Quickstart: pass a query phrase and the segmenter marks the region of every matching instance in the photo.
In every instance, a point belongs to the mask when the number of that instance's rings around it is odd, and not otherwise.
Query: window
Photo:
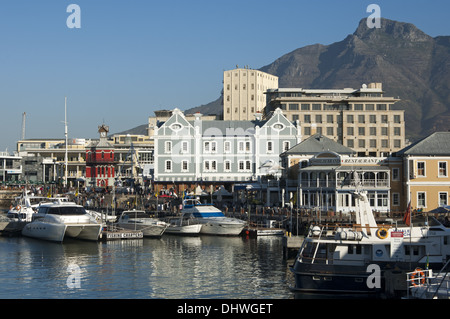
[[[377,110],[381,111],[386,110],[387,110],[387,105],[385,104],[377,104],[376,106]]]
[[[310,110],[310,104],[301,104],[301,110],[306,111],[306,110]]]
[[[387,207],[388,205],[388,194],[377,194],[377,206],[380,207]]]
[[[230,153],[231,151],[231,142],[229,141],[225,141],[224,144],[224,153]]]
[[[309,135],[311,135],[311,127],[304,127],[304,134],[308,136]]]
[[[312,104],[312,110],[319,110],[320,112],[321,108],[321,104]]]
[[[165,163],[165,171],[167,172],[171,172],[172,170],[172,161],[170,160],[166,160]]]
[[[217,142],[213,141],[208,141],[204,142],[204,152],[207,153],[216,153],[217,151]]]
[[[224,171],[226,172],[230,172],[231,170],[231,162],[229,160],[225,160],[224,165]]]
[[[388,116],[386,115],[381,115],[381,122],[384,123],[388,123]]]
[[[165,144],[165,153],[171,153],[172,149],[172,142],[170,141],[166,141]]]
[[[377,135],[376,131],[377,131],[376,127],[370,127],[369,129],[369,133],[371,136],[375,136]]]
[[[327,127],[327,135],[332,136],[334,134],[334,130],[333,127]]]
[[[394,127],[394,135],[396,136],[400,136],[401,134],[401,128],[399,127]]]
[[[358,127],[358,135],[361,136],[365,136],[365,127]]]
[[[181,148],[182,153],[188,153],[188,142],[186,141],[182,141],[182,150]]]
[[[374,109],[374,104],[366,104],[366,111],[373,111]]]
[[[354,135],[354,128],[352,127],[347,127],[347,135],[351,135],[350,136]]]
[[[447,162],[439,162],[438,165],[439,169],[438,176],[441,177],[445,177],[449,176],[447,174]]]
[[[311,123],[311,116],[309,115],[304,115],[304,122],[307,123]]]
[[[359,139],[358,142],[358,147],[361,148],[365,148],[365,140],[363,139]]]
[[[217,171],[217,161],[213,160],[208,160],[204,161],[204,171],[209,172],[213,172]]]
[[[382,127],[381,130],[381,135],[386,136],[388,135],[388,128],[386,127]]]
[[[298,103],[292,103],[294,104],[289,104],[289,110],[299,110],[299,106]]]
[[[392,180],[395,181],[399,181],[400,179],[400,169],[398,168],[393,168],[392,171]]]
[[[376,115],[369,115],[369,122],[373,124],[377,123],[376,122]]]
[[[299,115],[292,115],[292,121],[294,122],[298,120],[299,120]]]
[[[439,192],[439,206],[443,206],[447,205],[448,201],[448,193],[446,192]]]
[[[355,104],[354,106],[354,110],[357,110],[362,111],[363,109],[363,104]]]
[[[351,147],[350,148],[354,147],[354,141],[352,139],[348,139],[347,142],[347,147]]]
[[[358,123],[365,123],[365,115],[358,115]]]
[[[353,115],[347,115],[347,122],[350,123],[354,123],[354,120]]]
[[[395,206],[400,206],[400,194],[398,193],[393,193],[392,196],[392,205]]]
[[[283,144],[283,150],[286,151],[290,149],[290,142],[288,141],[284,141]]]
[[[370,148],[376,148],[377,143],[375,142],[377,142],[376,139],[370,139],[369,142],[370,144]]]
[[[322,115],[316,115],[315,118],[315,122],[318,123],[322,123]]]
[[[418,192],[417,195],[417,206],[418,208],[422,208],[426,207],[426,193],[424,192]]]
[[[417,162],[417,175],[420,176],[425,176],[425,162]]]
[[[327,123],[334,123],[334,116],[332,115],[327,115]]]
[[[183,160],[181,164],[181,169],[183,172],[187,172],[188,170],[188,162],[187,160]]]
[[[273,141],[267,141],[267,146],[266,150],[267,148],[267,153],[272,153],[273,151]]]
[[[241,153],[245,153],[243,152],[249,153],[251,150],[251,142],[249,141],[239,141],[238,144],[238,152]]]

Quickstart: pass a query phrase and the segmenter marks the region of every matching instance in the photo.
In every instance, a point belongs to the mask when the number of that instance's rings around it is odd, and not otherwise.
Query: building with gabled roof
[[[403,196],[405,199],[403,204],[405,208],[410,202],[413,209],[429,211],[439,207],[449,205],[450,183],[449,169],[450,161],[450,132],[435,132],[420,140],[397,152],[396,156],[403,158],[404,173],[403,176],[404,192]]]

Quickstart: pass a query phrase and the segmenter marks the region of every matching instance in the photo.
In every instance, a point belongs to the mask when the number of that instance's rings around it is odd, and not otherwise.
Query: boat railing
[[[427,269],[423,270],[417,267],[413,272],[407,272],[407,284],[408,288],[407,290],[408,298],[411,296],[415,298],[424,299],[435,299],[439,298],[450,299],[450,272],[445,270],[450,262],[450,258],[437,274],[433,273],[432,269]]]

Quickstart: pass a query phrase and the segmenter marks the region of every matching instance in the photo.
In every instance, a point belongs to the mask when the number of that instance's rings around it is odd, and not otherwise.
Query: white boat
[[[312,224],[302,244],[291,270],[295,279],[293,290],[305,292],[344,293],[392,293],[405,294],[405,287],[397,287],[395,282],[406,282],[406,273],[413,270],[417,267],[439,270],[445,264],[447,256],[450,256],[450,229],[445,227],[433,217],[418,216],[404,220],[410,225],[394,223],[380,225],[376,222],[367,197],[367,193],[363,191],[358,191],[354,194],[357,207],[355,224],[345,226]]]
[[[161,237],[169,226],[169,224],[151,216],[144,211],[140,210],[131,210],[127,211],[123,211],[119,218],[117,222],[117,226],[126,229],[133,230],[137,230],[142,232],[144,237]]]
[[[200,232],[202,228],[202,224],[201,224],[194,218],[189,218],[185,216],[183,217],[177,217],[168,219],[167,221],[171,225],[166,229],[166,233],[184,235],[199,235]]]
[[[37,211],[40,205],[44,203],[61,202],[69,202],[68,198],[64,197],[49,198],[41,196],[37,196],[25,194],[25,195],[15,198],[14,204],[8,211],[6,216],[12,221],[31,222],[33,216]]]
[[[28,223],[22,230],[22,234],[25,236],[52,241],[61,242],[67,237],[88,240],[98,240],[102,229],[101,225],[97,223],[93,217],[86,213],[85,209],[81,206],[71,202],[55,202],[53,203],[45,203],[40,205],[37,213],[32,216],[32,222]]]
[[[187,198],[183,201],[182,218],[195,218],[202,226],[200,234],[216,235],[235,236],[240,234],[246,225],[245,221],[239,219],[226,217],[221,211],[212,205],[205,204],[201,204],[198,199],[191,198]]]

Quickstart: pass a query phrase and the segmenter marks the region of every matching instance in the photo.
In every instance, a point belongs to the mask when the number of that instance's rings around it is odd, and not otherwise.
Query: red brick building
[[[100,141],[92,142],[86,149],[86,186],[103,188],[112,187],[115,177],[114,150],[113,145],[108,142],[107,137],[109,127],[103,124],[104,125],[99,126],[98,131],[100,135]]]

